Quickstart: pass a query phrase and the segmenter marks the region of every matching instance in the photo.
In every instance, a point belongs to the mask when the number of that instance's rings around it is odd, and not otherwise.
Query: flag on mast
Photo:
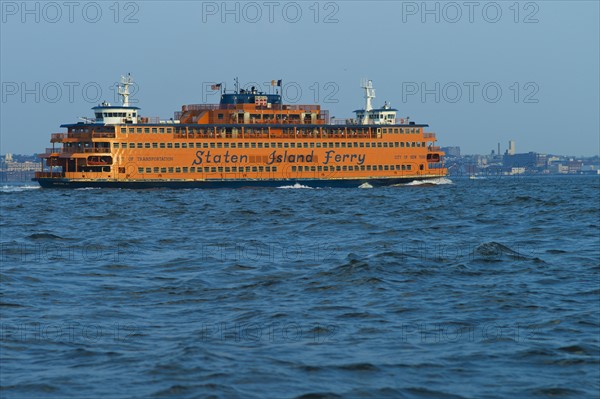
[[[211,90],[218,90],[220,89],[222,84],[220,83],[216,84],[211,85]]]
[[[282,80],[272,80],[271,82],[271,86],[276,86],[281,87],[282,85]]]

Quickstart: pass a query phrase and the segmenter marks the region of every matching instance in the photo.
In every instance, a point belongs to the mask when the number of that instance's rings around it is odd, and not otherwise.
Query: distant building
[[[509,143],[507,153],[509,155],[515,155],[516,149],[516,143],[514,140],[510,140]]]
[[[460,157],[461,155],[460,147],[458,146],[450,146],[446,147],[442,147],[441,150],[445,152],[446,156],[453,157]]]
[[[511,155],[507,154],[503,156],[503,166],[508,169],[513,168],[519,168],[523,167],[527,169],[545,168],[547,164],[547,157],[545,154],[541,154],[533,152],[525,153]]]

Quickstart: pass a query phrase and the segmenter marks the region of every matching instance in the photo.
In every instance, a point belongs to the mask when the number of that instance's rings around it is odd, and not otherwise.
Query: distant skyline
[[[50,133],[62,131],[58,126],[92,116],[91,108],[104,100],[117,103],[113,86],[121,75],[130,72],[139,88],[133,96],[144,115],[168,119],[185,104],[218,102],[218,95],[209,89],[211,84],[222,82],[231,90],[236,76],[243,86],[256,84],[267,90],[269,81],[283,79],[285,99],[292,103],[318,103],[337,118],[353,118],[352,111],[364,106],[363,93],[359,86],[361,78],[372,78],[376,91],[375,107],[387,101],[411,120],[431,125],[429,130],[437,133],[439,146],[460,146],[463,154],[488,154],[500,141],[503,153],[511,139],[517,142],[517,152],[536,152],[575,156],[592,156],[600,154],[600,49],[599,3],[595,1],[481,2],[223,2],[41,2],[1,1],[0,78],[3,87],[0,102],[0,153],[31,154],[49,147]]]

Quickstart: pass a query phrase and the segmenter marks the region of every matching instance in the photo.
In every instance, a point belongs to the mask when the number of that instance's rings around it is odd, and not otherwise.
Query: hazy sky
[[[209,89],[210,82],[225,82],[230,90],[236,76],[243,85],[283,79],[285,100],[294,103],[319,103],[337,118],[352,117],[352,110],[363,107],[363,93],[359,86],[361,78],[372,79],[377,92],[375,106],[387,101],[418,123],[428,123],[438,135],[439,145],[459,145],[464,153],[489,153],[500,142],[503,153],[510,139],[516,140],[518,153],[531,151],[572,155],[595,155],[600,152],[599,1],[480,2],[476,1],[441,2],[363,1],[313,2],[263,1],[251,2],[153,1],[119,2],[110,1],[28,2],[3,0],[0,44],[2,92],[0,122],[0,153],[41,153],[49,144],[49,133],[61,131],[59,124],[78,122],[80,117],[93,115],[90,108],[104,100],[115,102],[113,85],[123,73],[131,72],[139,88],[133,97],[144,115],[168,119],[184,104],[218,102]]]

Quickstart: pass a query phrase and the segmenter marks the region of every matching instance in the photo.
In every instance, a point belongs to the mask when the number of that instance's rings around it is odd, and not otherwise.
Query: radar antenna
[[[364,115],[363,119],[362,124],[369,124],[369,112],[373,109],[372,105],[372,101],[375,97],[375,90],[372,84],[372,80],[362,79],[361,82],[361,86],[365,91],[365,106]]]
[[[133,84],[133,80],[130,73],[129,72],[127,76],[121,76],[121,79],[120,84],[118,87],[118,94],[122,96],[122,100],[123,104],[125,107],[129,106],[129,98],[130,94],[129,90],[129,86]]]

